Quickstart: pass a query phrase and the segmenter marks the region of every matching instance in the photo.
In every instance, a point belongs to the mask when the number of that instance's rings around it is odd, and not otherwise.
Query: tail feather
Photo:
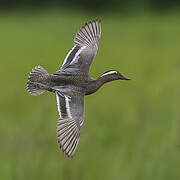
[[[47,91],[47,88],[45,84],[43,84],[43,82],[49,74],[48,73],[45,69],[40,66],[36,66],[33,70],[32,68],[32,72],[30,72],[28,79],[27,85],[27,89],[30,94],[34,95],[38,95],[42,94],[46,89]]]

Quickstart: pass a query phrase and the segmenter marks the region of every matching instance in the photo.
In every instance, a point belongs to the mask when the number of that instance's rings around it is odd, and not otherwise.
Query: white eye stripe
[[[117,71],[110,71],[108,72],[103,74],[101,77],[112,74],[117,74]]]

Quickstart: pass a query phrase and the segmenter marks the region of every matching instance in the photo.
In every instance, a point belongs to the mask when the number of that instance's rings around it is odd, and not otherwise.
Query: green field
[[[66,11],[60,12],[56,11],[19,13],[0,13],[0,80],[1,84],[0,105],[0,180],[47,180],[51,179],[68,180],[91,180],[95,179],[110,180],[180,180],[180,79],[180,14],[158,15],[152,14],[132,16],[118,15],[106,15],[88,16],[84,13],[74,14]],[[68,51],[72,48],[74,35],[82,24],[95,17],[102,17],[102,35],[98,53],[91,67],[91,76],[95,78],[108,70],[116,69],[132,79],[131,81],[116,81],[105,85],[96,93],[85,98],[85,121],[81,133],[80,141],[74,158],[70,159],[66,158],[58,147],[56,140],[56,125],[58,117],[55,95],[50,93],[46,93],[37,97],[29,95],[26,90],[26,83],[28,74],[35,65],[40,65],[52,73],[59,69]]]

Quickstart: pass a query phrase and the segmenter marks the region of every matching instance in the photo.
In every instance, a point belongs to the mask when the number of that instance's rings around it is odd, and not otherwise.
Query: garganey
[[[97,19],[89,22],[82,26],[76,35],[74,41],[74,45],[67,55],[63,63],[61,69],[50,75],[45,69],[40,66],[36,66],[29,75],[27,85],[27,89],[31,95],[39,95],[46,91],[52,92],[56,94],[59,117],[56,131],[57,135],[58,143],[63,152],[69,157],[72,157],[74,154],[78,144],[80,133],[81,128],[84,120],[84,96],[91,94],[95,92],[105,83],[115,80],[129,80],[129,78],[125,77],[119,72],[115,70],[108,71],[104,73],[98,78],[94,79],[89,76],[89,72],[90,66],[97,52],[100,38],[101,34],[101,20]]]

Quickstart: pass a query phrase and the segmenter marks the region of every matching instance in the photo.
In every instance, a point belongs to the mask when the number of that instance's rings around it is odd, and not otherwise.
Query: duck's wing
[[[59,115],[58,123],[57,124],[57,130],[56,130],[58,142],[59,146],[62,150],[68,157],[72,157],[74,154],[78,144],[80,134],[80,130],[84,120],[84,95],[78,92],[65,93],[59,92],[61,91],[56,91],[57,103]]]
[[[98,46],[101,34],[101,20],[97,19],[98,20],[93,20],[87,23],[83,26],[80,29],[76,35],[74,41],[74,47],[70,50],[65,59],[60,70],[54,73],[55,74],[69,73],[74,74],[83,72],[88,74],[90,66],[97,52],[98,48]]]

